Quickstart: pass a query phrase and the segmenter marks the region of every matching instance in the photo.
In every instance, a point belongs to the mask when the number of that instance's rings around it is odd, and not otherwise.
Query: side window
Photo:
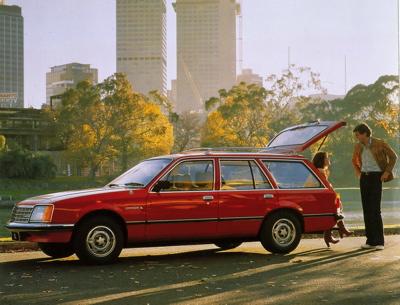
[[[272,187],[263,173],[260,169],[258,165],[253,161],[251,161],[251,167],[254,178],[254,185],[256,189],[271,189]]]
[[[213,161],[209,160],[199,160],[197,161],[185,161],[180,163],[171,170],[167,175],[163,177],[160,181],[165,181],[167,182],[163,188],[162,188],[161,192],[170,191],[192,191],[213,190],[214,180],[214,172]]]
[[[275,161],[262,161],[271,173],[276,181],[280,189],[291,189],[314,188],[319,188],[323,187],[320,182],[312,172],[301,162]]]
[[[244,161],[230,160],[221,160],[221,190],[242,190],[265,189],[270,189],[271,187],[266,178],[258,167],[254,161],[250,161],[242,160]]]

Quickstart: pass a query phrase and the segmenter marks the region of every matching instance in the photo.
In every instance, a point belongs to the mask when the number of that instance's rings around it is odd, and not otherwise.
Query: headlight
[[[30,222],[50,222],[52,217],[54,206],[52,205],[36,205],[33,210],[30,218]]]

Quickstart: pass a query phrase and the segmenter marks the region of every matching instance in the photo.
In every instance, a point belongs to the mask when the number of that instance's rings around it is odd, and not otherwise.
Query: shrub
[[[0,153],[0,176],[6,178],[28,178],[32,179],[39,178],[51,178],[55,176],[56,172],[56,166],[52,161],[49,156],[35,153],[28,151],[20,149],[15,149],[7,151]]]

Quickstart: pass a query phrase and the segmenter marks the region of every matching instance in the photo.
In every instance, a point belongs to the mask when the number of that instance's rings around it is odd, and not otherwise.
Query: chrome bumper
[[[20,232],[45,231],[49,231],[68,230],[72,230],[74,226],[74,224],[58,224],[36,223],[20,223],[13,222],[6,224],[6,228],[10,231],[16,232]]]

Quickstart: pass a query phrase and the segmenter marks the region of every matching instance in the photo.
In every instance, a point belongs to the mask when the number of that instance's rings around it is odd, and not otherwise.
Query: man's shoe
[[[379,250],[384,250],[384,246],[382,245],[378,245],[374,247],[376,248],[374,249]]]
[[[372,246],[368,244],[364,244],[360,247],[363,249],[375,249],[376,247],[377,246]]]

